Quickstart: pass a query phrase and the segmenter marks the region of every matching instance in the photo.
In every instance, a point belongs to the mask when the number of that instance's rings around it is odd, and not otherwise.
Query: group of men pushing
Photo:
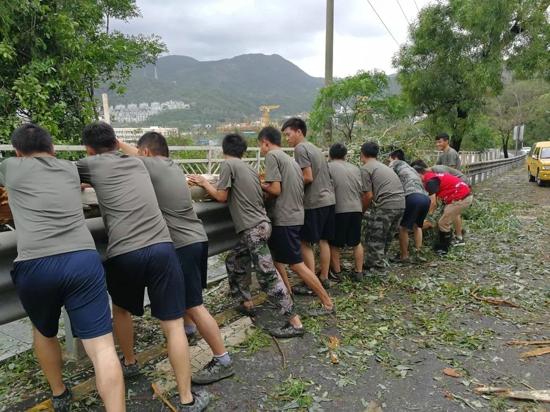
[[[206,286],[208,238],[193,208],[185,173],[170,158],[165,137],[152,131],[141,136],[136,147],[118,141],[112,127],[99,121],[84,128],[82,140],[88,156],[74,163],[56,158],[49,132],[34,124],[26,124],[15,130],[11,137],[17,156],[0,162],[0,186],[6,187],[17,231],[18,255],[11,274],[21,301],[33,325],[35,352],[53,393],[53,406],[56,411],[70,410],[72,392],[63,382],[61,371],[61,351],[56,337],[61,308],[66,308],[74,335],[80,338],[95,368],[97,389],[108,411],[125,411],[124,378],[140,373],[135,355],[132,315],[143,316],[144,292],[147,287],[152,315],[159,320],[167,341],[168,356],[176,377],[179,397],[175,402],[178,411],[203,411],[211,399],[206,391],[191,392],[191,383],[206,384],[234,375],[232,361],[226,350],[217,323],[202,303],[202,290]],[[400,262],[409,262],[408,234],[413,231],[415,250],[421,249],[424,221],[437,196],[445,203],[435,250],[445,254],[451,242],[451,225],[454,221],[457,239],[461,240],[460,212],[472,202],[471,190],[458,170],[460,164],[451,164],[459,156],[444,146],[442,158],[456,168],[430,169],[420,160],[408,166],[400,149],[391,153],[389,167],[378,161],[378,144],[369,141],[361,147],[361,169],[346,161],[347,148],[339,143],[330,147],[328,163],[320,149],[306,140],[307,129],[304,121],[293,117],[285,122],[281,130],[294,152],[294,160],[281,149],[282,133],[271,126],[261,130],[257,138],[265,161],[265,179],[260,181],[257,171],[241,159],[248,146],[239,134],[226,135],[221,144],[225,160],[221,165],[219,181],[215,186],[200,175],[187,176],[190,182],[202,186],[214,200],[227,203],[240,241],[225,259],[231,293],[241,301],[237,309],[249,316],[256,316],[251,294],[251,266],[256,270],[258,282],[286,322],[268,332],[277,337],[286,338],[304,335],[304,327],[294,309],[292,293],[316,294],[322,303],[308,312],[310,316],[335,314],[334,304],[326,290],[330,287],[329,277],[341,279],[340,248],[353,247],[354,267],[350,277],[359,281],[366,274],[379,274],[386,265],[389,245],[398,231],[400,242]],[[102,263],[84,219],[80,197],[81,183],[94,187],[108,236],[106,260]],[[191,377],[187,335],[198,329],[215,356],[203,369]],[[290,287],[286,265],[301,278],[304,284]],[[315,272],[314,244],[320,245],[320,275]],[[118,359],[112,334],[113,329],[123,356]],[[112,301],[112,321],[108,293]]]

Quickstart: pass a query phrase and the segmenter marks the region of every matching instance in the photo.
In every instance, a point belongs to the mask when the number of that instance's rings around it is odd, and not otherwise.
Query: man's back
[[[406,196],[414,193],[427,194],[424,188],[420,175],[408,164],[402,160],[395,160],[389,165],[395,172],[398,176],[403,186],[404,191]]]
[[[335,209],[335,213],[341,213],[362,212],[361,194],[362,192],[361,173],[358,167],[350,163],[343,160],[331,160],[328,164],[330,174],[334,187],[336,203]]]
[[[333,205],[335,204],[335,200],[334,189],[331,181],[327,162],[321,150],[311,143],[304,141],[294,147],[294,158],[302,170],[311,166],[313,177],[313,181],[305,186],[304,209],[313,209]]]
[[[91,184],[95,189],[103,219],[108,232],[109,242],[106,256],[109,258],[162,242],[172,242],[165,222],[158,205],[152,183],[146,168],[140,159],[119,154],[114,151],[102,154],[88,157],[78,161],[77,165],[80,176],[82,182]]]
[[[440,154],[437,160],[436,165],[444,165],[456,169],[460,170],[461,162],[460,157],[456,150],[449,146],[449,147]]]
[[[27,260],[80,250],[95,249],[95,245],[85,223],[80,194],[80,183],[76,168],[72,163],[52,157],[34,157],[9,158],[0,164],[0,183],[8,189],[9,201],[17,231],[18,256],[16,261]]]
[[[278,226],[296,226],[303,225],[304,221],[304,211],[303,207],[304,187],[302,174],[300,168],[296,162],[282,150],[278,149],[267,152],[265,158],[265,167],[266,171],[265,178],[266,182],[275,182],[277,181],[281,183],[281,193],[270,203],[269,210],[273,225]]]
[[[373,196],[374,206],[378,208],[391,209],[405,209],[405,199],[403,187],[399,178],[393,170],[387,166],[372,158],[360,168],[361,172],[363,186],[362,190],[366,192],[373,192]]]
[[[201,221],[197,216],[193,208],[192,198],[188,186],[185,175],[182,169],[170,159],[164,157],[156,156],[154,157],[140,157],[148,171],[152,182],[158,203],[169,230],[172,239],[176,248],[187,246],[187,245],[208,240],[203,226]]]
[[[435,165],[430,168],[430,170],[436,173],[448,173],[457,177],[463,181],[467,183],[468,183],[468,179],[467,178],[460,170],[444,165]]]
[[[258,175],[256,171],[242,160],[235,158],[228,158],[220,165],[220,179],[218,183],[218,189],[230,189],[228,200],[228,204],[237,234],[238,233],[256,226],[261,222],[270,221],[266,214],[263,199],[263,195]]]

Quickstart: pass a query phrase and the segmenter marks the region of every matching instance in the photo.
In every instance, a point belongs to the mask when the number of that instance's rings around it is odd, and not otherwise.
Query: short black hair
[[[449,135],[447,133],[443,132],[438,134],[437,135],[435,139],[436,141],[442,139],[446,141],[449,141]]]
[[[222,144],[222,149],[224,154],[234,157],[241,158],[247,149],[247,144],[245,139],[241,135],[237,134],[229,134],[224,137]]]
[[[402,149],[398,149],[393,151],[392,151],[389,156],[392,158],[404,161],[405,159],[405,155],[403,150]]]
[[[161,133],[151,131],[147,132],[141,136],[137,143],[137,148],[146,148],[150,150],[152,154],[156,156],[160,156],[169,157],[169,151],[168,144],[165,138]]]
[[[258,140],[260,140],[264,139],[275,145],[280,146],[281,146],[281,142],[282,140],[280,131],[276,129],[277,128],[270,126],[269,126],[262,128],[258,135]]]
[[[98,153],[102,153],[114,150],[117,146],[117,140],[113,127],[107,123],[99,121],[90,124],[85,127],[83,131],[82,140],[83,144],[92,148]]]
[[[428,166],[423,160],[419,159],[417,159],[411,163],[411,165],[417,172],[421,174],[425,173],[425,172],[428,167]]]
[[[300,130],[305,138],[307,131],[307,127],[305,121],[300,118],[294,117],[285,121],[282,127],[281,126],[281,131],[283,131],[288,128],[290,128],[294,130]]]
[[[341,143],[336,143],[331,146],[329,150],[329,154],[330,158],[335,159],[344,159],[347,153],[347,149],[345,145]]]
[[[372,141],[371,141],[364,143],[361,147],[361,153],[366,157],[377,158],[377,157],[379,153],[379,146],[376,142]]]
[[[11,142],[14,148],[23,154],[28,155],[36,153],[48,153],[53,154],[54,150],[52,138],[48,131],[38,125],[31,123],[27,123],[15,129],[11,136]]]

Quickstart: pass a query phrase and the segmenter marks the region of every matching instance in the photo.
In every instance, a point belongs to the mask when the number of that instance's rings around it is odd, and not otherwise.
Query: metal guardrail
[[[468,177],[471,185],[479,183],[489,178],[497,175],[519,166],[525,162],[526,154],[521,154],[523,155],[512,157],[475,163],[464,166],[463,171]]]
[[[26,313],[21,305],[13,284],[10,273],[17,254],[16,245],[16,232],[0,232],[0,325],[26,317]],[[198,215],[202,220],[209,239],[209,255],[212,256],[228,250],[235,246],[238,240],[229,212],[227,205],[214,202],[197,202],[194,207]],[[95,241],[98,251],[103,255],[107,245],[107,240],[102,218],[94,218],[85,220]]]

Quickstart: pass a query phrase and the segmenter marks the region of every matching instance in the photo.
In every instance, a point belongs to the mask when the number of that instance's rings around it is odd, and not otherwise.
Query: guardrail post
[[[73,336],[69,317],[66,311],[63,308],[63,312],[65,335],[65,354],[67,358],[74,360],[79,360],[83,358],[85,354],[84,348],[80,339]]]
[[[212,174],[212,149],[210,146],[207,153],[207,161],[208,159],[207,168],[207,172],[208,174]]]
[[[261,160],[261,154],[259,148],[256,152],[256,169],[258,173],[260,172]]]

